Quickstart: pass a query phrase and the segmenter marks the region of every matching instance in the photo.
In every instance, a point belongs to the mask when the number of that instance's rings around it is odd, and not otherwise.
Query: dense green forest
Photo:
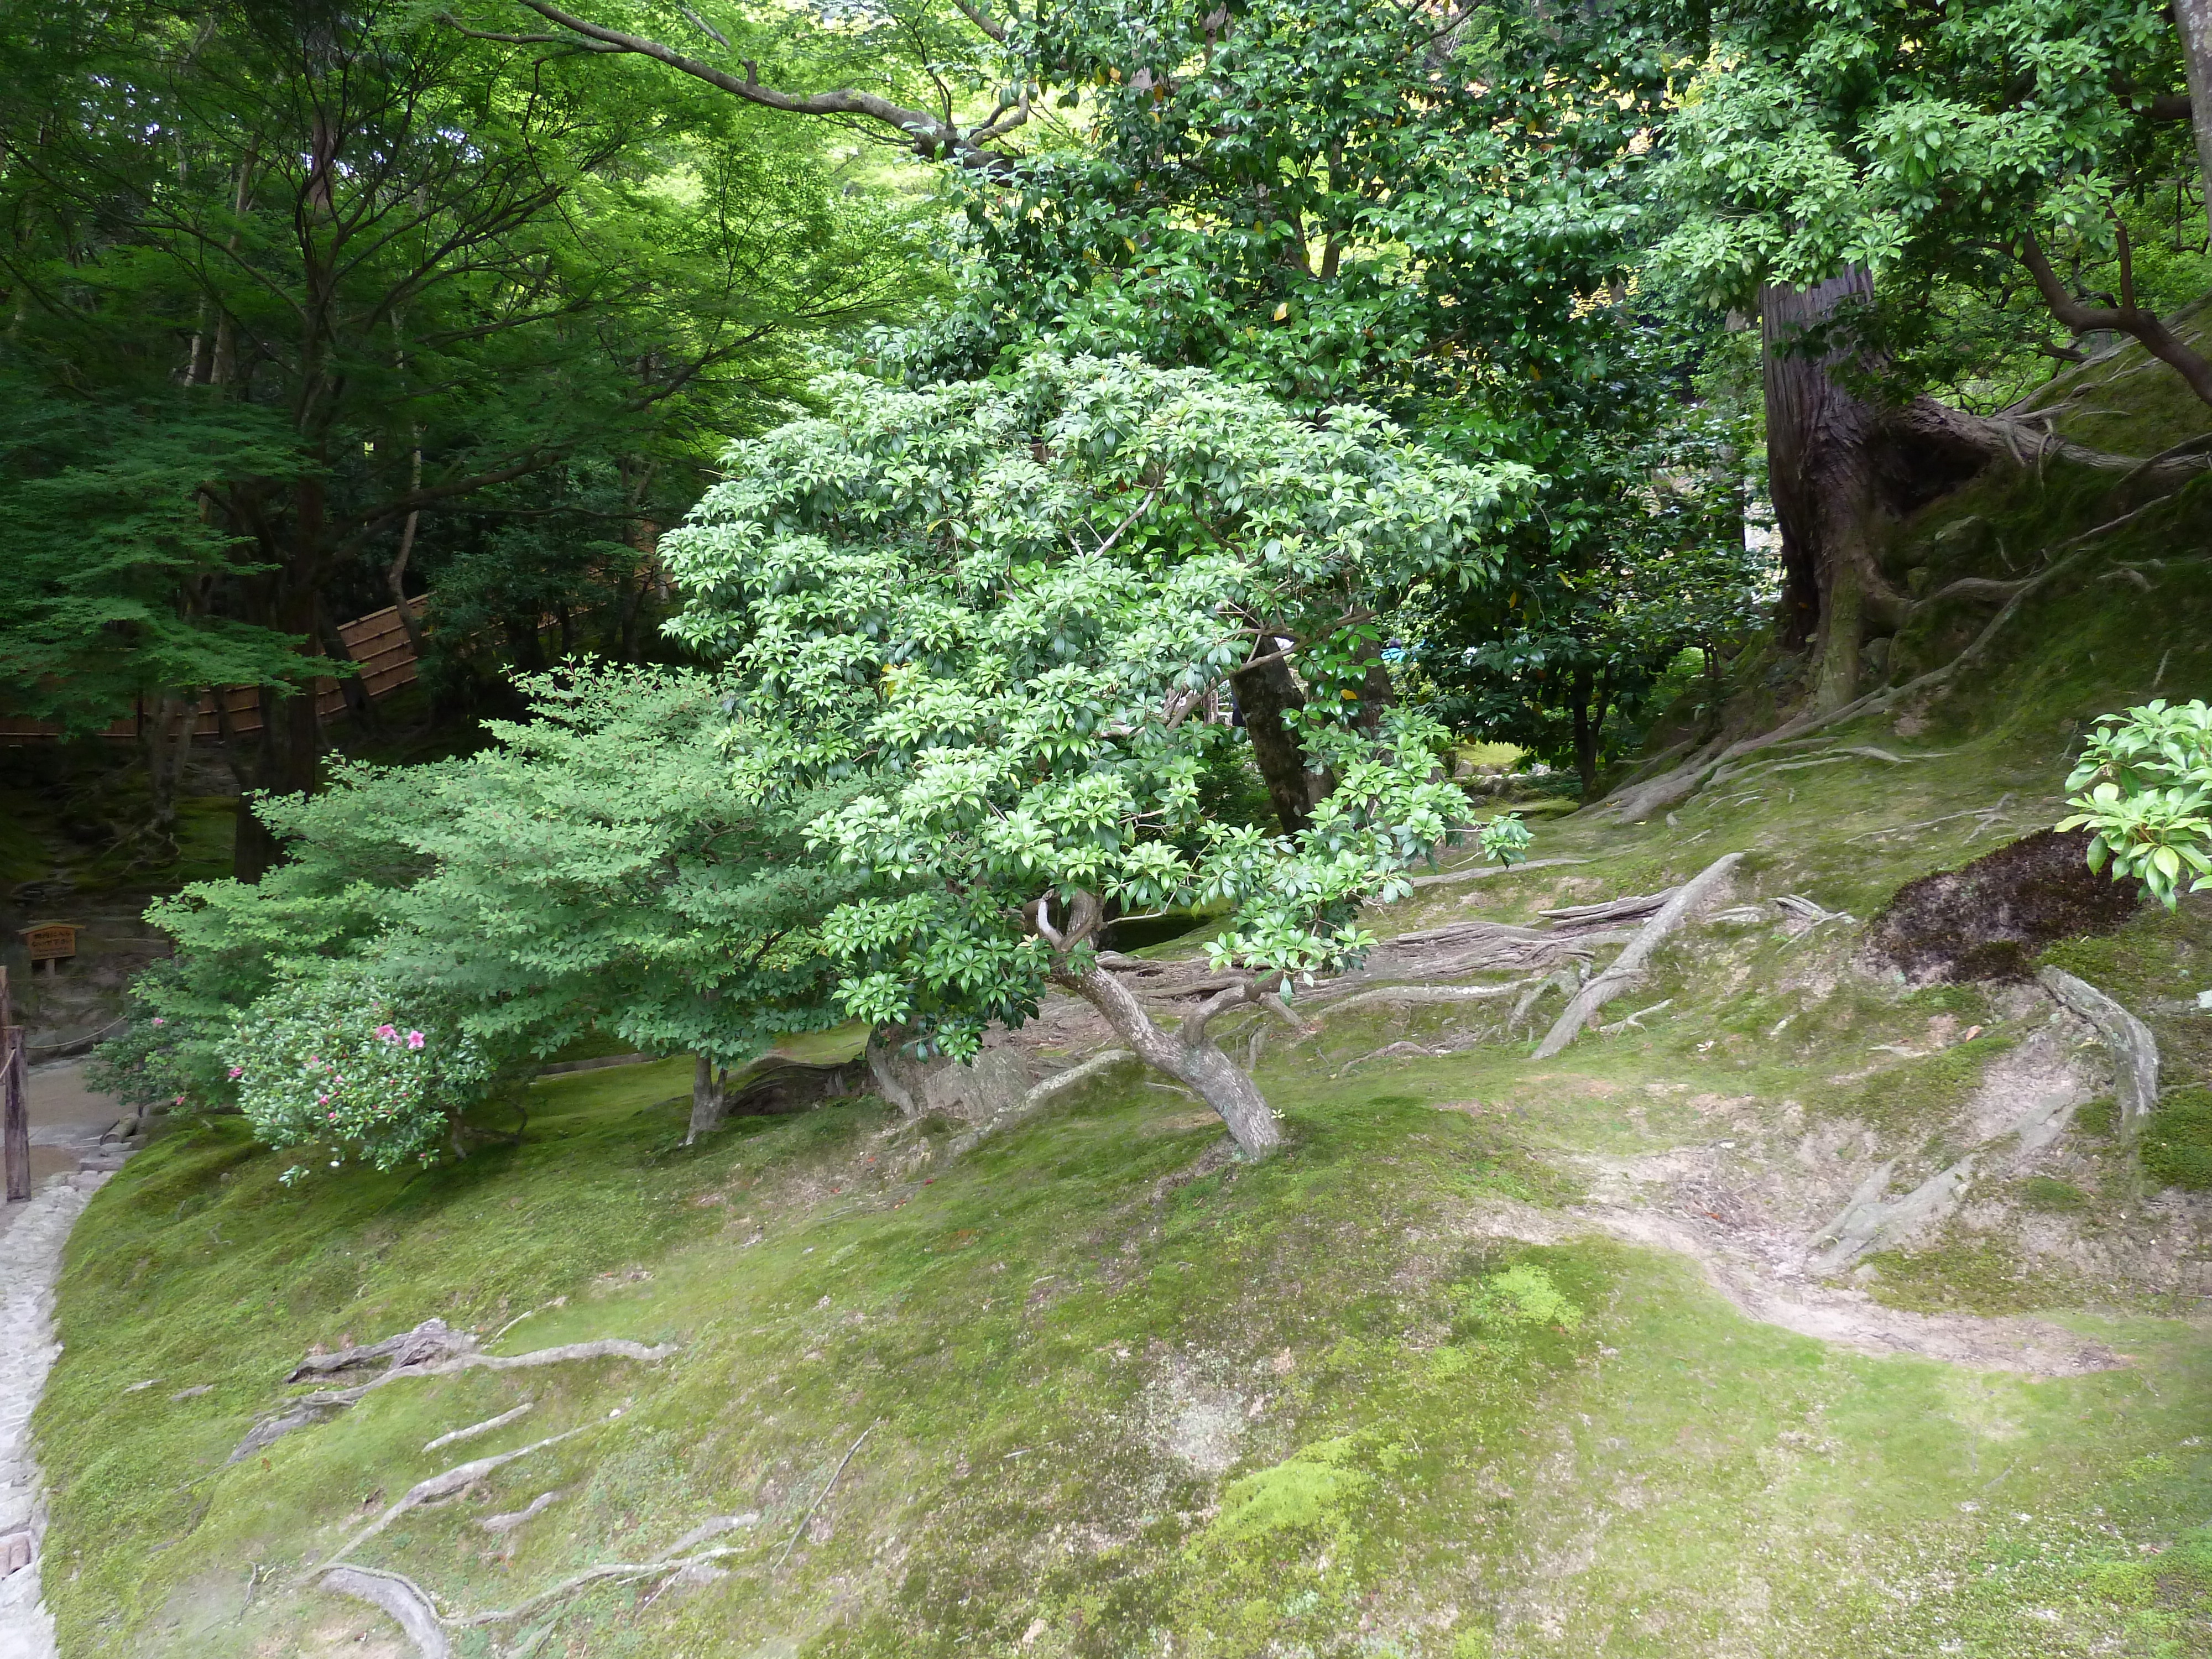
[[[2212,1653],[2211,1466],[2179,1431],[2210,1396],[2198,1296],[2212,1287],[2212,738],[2203,545],[2212,528],[2212,6],[2203,0],[825,0],[808,7],[544,0],[122,3],[15,9],[0,30],[0,869],[24,1041],[117,1102],[119,1176],[81,1224],[60,1304],[68,1352],[39,1420],[57,1516],[42,1580],[67,1652],[333,1652],[367,1617],[428,1659],[455,1654]],[[1598,1382],[1742,1329],[1746,1370],[1706,1376],[1707,1414],[1832,1461],[1750,1492],[1721,1450],[1666,1502],[1731,1516],[1668,1565],[1662,1523],[1562,1473],[1559,1505],[1516,1440],[1637,1416]],[[568,1468],[530,1510],[470,1519],[495,1473],[653,1389],[653,1447]],[[122,1464],[86,1432],[125,1371],[177,1375],[231,1367]],[[542,1405],[523,1450],[401,1479],[402,1439]],[[1966,1474],[1915,1473],[1905,1425],[1989,1378]],[[577,1344],[515,1408],[489,1351],[529,1302]],[[961,1482],[1033,1437],[1064,1486],[994,1503]],[[443,1393],[270,1392],[310,1342],[293,1382],[375,1363]],[[2000,1540],[1981,1497],[2018,1468],[2050,1530]],[[2111,1513],[2042,1635],[2031,1580]],[[19,930],[66,920],[103,942],[33,975]],[[870,1436],[879,1523],[823,1518]],[[2124,1351],[2173,1399],[2107,1424]],[[586,1488],[592,1513],[558,1550],[524,1522]],[[1774,1581],[1718,1591],[1720,1562],[1780,1552]]]

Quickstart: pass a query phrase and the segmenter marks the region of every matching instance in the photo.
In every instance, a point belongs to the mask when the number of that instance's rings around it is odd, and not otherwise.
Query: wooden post
[[[4,1162],[7,1201],[27,1200],[32,1194],[27,1119],[27,1071],[23,1030],[15,1024],[7,969],[0,965],[0,1162]]]

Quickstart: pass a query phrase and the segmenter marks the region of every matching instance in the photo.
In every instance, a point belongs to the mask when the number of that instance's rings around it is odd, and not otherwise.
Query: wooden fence
[[[381,699],[416,680],[420,666],[405,626],[395,605],[339,625],[338,632],[349,656],[359,665],[358,683],[372,700]],[[226,718],[234,733],[246,735],[259,732],[264,723],[258,686],[233,686],[208,690],[192,715],[194,741],[219,741]],[[57,740],[63,733],[59,724],[0,714],[0,744]],[[347,713],[346,694],[337,681],[324,678],[314,684],[318,717],[325,720]],[[143,707],[133,714],[118,720],[99,734],[110,740],[135,742],[140,737],[145,715]],[[409,600],[410,611],[419,618],[428,605],[426,596]]]

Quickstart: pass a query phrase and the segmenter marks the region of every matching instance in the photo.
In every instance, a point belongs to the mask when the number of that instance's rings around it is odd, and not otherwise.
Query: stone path
[[[68,1232],[90,1198],[125,1154],[99,1144],[118,1114],[114,1103],[84,1089],[79,1066],[45,1068],[32,1074],[29,1102],[35,1193],[28,1202],[0,1205],[0,1659],[55,1659],[52,1623],[42,1603],[39,1556],[47,1519],[30,1440],[30,1417],[59,1348],[52,1331],[54,1288]]]

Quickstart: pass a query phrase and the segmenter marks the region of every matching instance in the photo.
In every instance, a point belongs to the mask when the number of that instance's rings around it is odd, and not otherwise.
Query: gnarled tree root
[[[517,1356],[490,1356],[469,1350],[437,1361],[398,1365],[363,1384],[343,1389],[318,1391],[288,1401],[283,1413],[253,1426],[226,1462],[238,1463],[286,1433],[316,1424],[356,1403],[372,1391],[404,1378],[449,1375],[471,1369],[504,1370],[600,1358],[626,1358],[653,1363],[678,1352],[677,1344],[651,1346],[623,1339],[604,1339],[534,1351]]]
[[[1640,976],[1648,960],[1667,935],[1722,889],[1743,856],[1740,852],[1725,854],[1679,889],[1632,939],[1613,963],[1580,988],[1539,1046],[1534,1057],[1540,1060],[1553,1058],[1575,1040],[1594,1013]]]
[[[2116,1092],[2123,1134],[2132,1134],[2155,1106],[2159,1094],[2160,1057],[2154,1036],[2142,1022],[2104,992],[2063,969],[2047,966],[2038,972],[2038,981],[2062,1005],[2094,1026],[2112,1054],[2116,1072]]]

